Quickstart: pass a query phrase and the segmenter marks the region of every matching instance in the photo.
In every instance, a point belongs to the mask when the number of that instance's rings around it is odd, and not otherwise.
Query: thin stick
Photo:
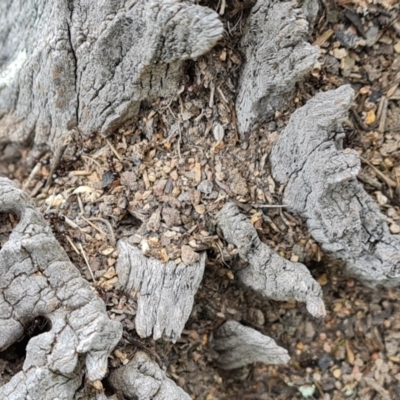
[[[116,240],[112,226],[110,222],[105,219],[98,217],[93,217],[88,219],[88,220],[93,221],[98,221],[104,223],[107,227],[109,231],[112,240],[112,244],[116,245]]]
[[[81,228],[74,222],[70,219],[64,215],[65,221],[71,228],[80,230],[81,232]]]
[[[102,229],[98,227],[86,218],[85,217],[81,215],[80,217],[87,223],[95,229],[101,234],[102,234],[102,235],[107,237],[107,235]]]
[[[25,191],[26,191],[35,175],[40,172],[41,167],[41,163],[40,162],[35,165],[35,166],[32,170],[29,176],[23,185],[22,189]]]
[[[84,215],[84,210],[82,201],[80,197],[79,193],[77,193],[78,204],[81,212],[81,215]]]
[[[118,159],[121,163],[122,162],[122,158],[121,157],[116,150],[109,141],[107,138],[106,140],[112,151]]]
[[[385,182],[389,187],[393,187],[396,188],[397,186],[396,182],[395,182],[391,179],[387,177],[367,160],[360,156],[360,159],[365,163],[371,167],[374,171],[381,179],[385,181]]]
[[[380,133],[384,133],[385,131],[387,115],[388,101],[387,97],[386,99],[385,97],[382,104],[382,108],[380,116],[380,120],[378,128],[378,130]]]
[[[81,243],[79,243],[79,247],[82,255],[88,268],[94,283],[96,283],[96,281],[93,273],[91,269],[90,265],[86,256],[86,253],[84,251]]]
[[[78,255],[80,255],[80,253],[78,249],[76,247],[72,241],[69,237],[70,236],[66,236],[67,239],[71,246]]]
[[[53,176],[56,172],[59,166],[62,159],[64,153],[69,144],[71,143],[72,139],[72,133],[68,132],[66,138],[62,144],[56,151],[54,155],[52,164],[48,178],[44,189],[45,191],[50,187],[53,182]]]
[[[226,0],[222,0],[220,9],[219,14],[219,15],[223,16],[221,15],[224,15],[226,6]]]

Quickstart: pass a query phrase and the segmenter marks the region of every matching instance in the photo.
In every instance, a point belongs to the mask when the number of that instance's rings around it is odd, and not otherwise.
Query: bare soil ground
[[[158,99],[143,105],[139,116],[108,138],[80,133],[67,148],[50,190],[42,190],[50,172],[49,155],[38,161],[33,174],[22,163],[0,166],[0,174],[15,180],[29,192],[52,226],[55,234],[75,264],[106,301],[110,317],[121,321],[124,326],[124,338],[110,360],[111,369],[117,367],[139,349],[147,351],[194,400],[250,399],[400,399],[400,320],[399,289],[370,289],[344,276],[341,266],[324,254],[310,236],[301,220],[281,208],[261,207],[267,205],[281,205],[281,191],[270,175],[268,157],[271,147],[295,108],[300,107],[318,91],[331,89],[350,82],[358,95],[347,122],[347,145],[359,151],[364,167],[359,178],[387,216],[392,233],[400,233],[400,88],[400,7],[395,0],[325,0],[309,42],[322,46],[320,63],[299,87],[294,101],[270,120],[244,138],[238,136],[234,106],[235,93],[243,58],[237,45],[252,2],[233,0],[200,2],[222,13],[226,35],[208,55],[188,63],[182,84],[173,99]],[[204,280],[196,296],[194,308],[181,339],[176,344],[139,339],[134,330],[135,300],[117,290],[118,280],[114,268],[117,256],[116,243],[119,238],[140,246],[151,256],[167,261],[193,256],[181,253],[181,245],[188,244],[194,252],[206,250],[208,255]],[[305,263],[323,288],[327,314],[325,321],[316,321],[308,315],[303,304],[268,301],[239,286],[235,279],[235,271],[242,266],[234,248],[226,244],[215,223],[215,215],[228,200],[234,200],[250,218],[263,241],[285,258]],[[269,335],[288,350],[292,360],[287,366],[255,365],[228,373],[218,369],[211,343],[216,328],[228,319],[234,319]],[[27,338],[0,355],[0,386],[21,368]],[[14,222],[3,217],[0,227],[0,243]],[[95,279],[94,283],[84,257],[88,260]]]

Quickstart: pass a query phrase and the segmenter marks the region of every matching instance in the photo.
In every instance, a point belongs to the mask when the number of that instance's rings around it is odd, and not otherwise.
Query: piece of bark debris
[[[224,323],[217,331],[213,343],[213,347],[220,353],[217,362],[221,368],[227,370],[236,369],[255,362],[262,362],[270,364],[286,364],[290,359],[287,350],[277,345],[274,340],[251,328],[242,325],[236,321],[231,320]]]
[[[156,259],[144,256],[141,250],[121,240],[117,243],[119,253],[116,270],[120,284],[123,290],[128,293],[134,290],[138,295],[135,325],[137,333],[144,338],[152,335],[155,340],[161,338],[175,342],[179,338],[192,309],[194,298],[203,276],[206,257],[204,252],[200,254],[197,262],[187,265],[183,262],[177,264],[174,260],[164,263]]]
[[[113,388],[122,392],[125,397],[130,400],[191,400],[191,397],[178,386],[173,381],[167,377],[164,371],[143,352],[138,352],[128,364],[113,371],[108,379]]]
[[[217,215],[217,221],[223,232],[225,239],[238,248],[240,257],[250,264],[238,273],[239,278],[245,285],[274,300],[295,300],[305,302],[308,311],[315,317],[322,318],[326,313],[322,297],[323,293],[319,284],[314,280],[309,271],[303,264],[290,262],[269,249],[259,238],[255,229],[247,217],[240,213],[236,205],[228,202]]]

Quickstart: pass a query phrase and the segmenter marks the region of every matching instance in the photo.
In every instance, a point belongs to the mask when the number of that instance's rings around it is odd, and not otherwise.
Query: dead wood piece
[[[110,374],[109,381],[114,388],[121,391],[127,399],[136,400],[189,400],[192,398],[166,376],[164,371],[143,352],[138,352],[132,360],[126,365],[114,371]]]
[[[277,345],[274,340],[251,328],[242,325],[236,321],[231,320],[224,323],[217,331],[213,343],[213,347],[219,352],[218,363],[221,368],[227,370],[236,369],[255,362],[262,362],[270,364],[286,364],[290,359],[287,350]]]
[[[293,95],[296,83],[302,79],[312,68],[316,62],[319,54],[319,47],[312,46],[305,41],[308,31],[308,24],[301,9],[295,7],[294,2],[279,2],[275,0],[259,0],[252,9],[246,29],[241,41],[241,46],[244,50],[246,59],[240,78],[236,105],[239,134],[244,134],[269,117],[277,110],[283,107],[287,107]]]
[[[295,300],[305,302],[308,311],[315,317],[324,317],[326,313],[322,297],[323,293],[319,284],[314,280],[309,271],[303,264],[291,262],[279,256],[260,240],[255,229],[247,217],[240,213],[236,205],[232,203],[227,203],[216,217],[226,240],[238,248],[240,257],[250,264],[238,273],[238,277],[245,285],[274,300]]]
[[[345,261],[349,274],[359,278],[371,286],[382,285],[390,287],[400,284],[400,236],[390,234],[384,215],[356,178],[360,168],[360,160],[356,151],[349,149],[343,150],[342,143],[345,134],[340,123],[346,119],[354,94],[353,89],[347,84],[338,89],[318,94],[292,115],[289,123],[272,150],[271,157],[272,172],[275,179],[286,186],[284,190],[283,201],[291,211],[300,215],[306,219],[308,227],[315,240],[319,242],[324,250]]]
[[[143,255],[141,250],[121,240],[118,244],[119,254],[116,269],[120,284],[124,291],[129,292],[133,291],[139,294],[137,305],[137,312],[135,322],[136,332],[143,338],[153,335],[154,340],[161,338],[175,342],[179,338],[192,309],[194,298],[204,273],[206,254],[202,253],[198,262],[187,266],[182,262],[177,264],[173,261],[164,263],[156,259]]]
[[[108,319],[105,305],[88,283],[81,276],[53,235],[45,220],[35,208],[27,195],[8,179],[0,178],[0,213],[15,213],[19,218],[19,224],[13,229],[8,241],[0,248],[0,351],[5,349],[20,339],[32,319],[39,316],[47,317],[51,322],[51,330],[32,338],[27,345],[26,356],[22,371],[15,375],[10,382],[0,388],[0,398],[6,400],[30,399],[35,400],[72,399],[82,382],[84,372],[90,381],[102,379],[107,371],[107,357],[123,335],[121,323]]]
[[[210,50],[222,35],[223,26],[215,12],[210,9],[196,5],[191,1],[169,0],[119,0],[111,2],[83,2],[79,0],[58,0],[39,4],[34,0],[22,1],[5,0],[0,3],[0,145],[14,146],[34,139],[35,148],[47,148],[50,143],[54,151],[62,142],[62,138],[68,130],[77,127],[86,133],[97,131],[108,134],[137,112],[142,100],[171,95],[176,89],[182,72],[183,60],[197,57]]]

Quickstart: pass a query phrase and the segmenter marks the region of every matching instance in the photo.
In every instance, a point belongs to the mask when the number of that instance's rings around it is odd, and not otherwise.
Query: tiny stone
[[[332,357],[327,353],[325,353],[319,358],[318,363],[318,365],[322,371],[326,371],[329,368],[332,361]]]
[[[201,215],[203,215],[205,213],[205,209],[206,210],[204,205],[202,204],[198,204],[200,205],[196,205],[195,208],[196,212]]]
[[[400,226],[394,223],[390,225],[390,229],[391,233],[396,234],[400,233]]]
[[[184,264],[189,265],[193,264],[199,261],[200,257],[199,254],[194,251],[190,246],[184,245],[181,249],[181,257]]]
[[[212,191],[213,187],[213,183],[209,180],[204,180],[198,185],[197,190],[205,194],[210,194]]]
[[[346,49],[343,48],[333,49],[333,56],[336,58],[341,60],[342,59],[346,57],[348,53]]]
[[[221,124],[218,123],[214,125],[213,131],[214,140],[218,142],[223,140],[224,136],[224,130]]]
[[[343,372],[339,369],[335,369],[333,372],[333,376],[337,379],[339,379],[341,377],[342,373]]]

